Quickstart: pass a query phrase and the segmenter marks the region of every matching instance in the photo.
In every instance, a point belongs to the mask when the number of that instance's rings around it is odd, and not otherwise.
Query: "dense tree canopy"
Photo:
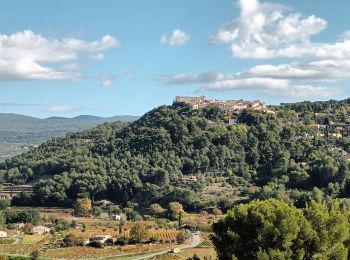
[[[106,123],[90,130],[69,134],[64,138],[55,138],[26,153],[8,160],[0,166],[0,177],[4,182],[23,183],[33,182],[34,186],[34,196],[24,196],[14,200],[15,204],[54,205],[71,206],[77,198],[86,197],[92,200],[107,199],[117,203],[126,205],[127,201],[133,201],[144,207],[156,203],[165,208],[171,202],[176,201],[182,204],[186,210],[195,210],[210,206],[217,206],[224,210],[230,207],[233,200],[206,201],[199,198],[204,183],[213,178],[222,177],[238,192],[240,197],[249,200],[257,198],[263,199],[276,198],[294,202],[300,206],[315,198],[316,194],[323,200],[350,195],[350,175],[348,159],[341,154],[350,149],[348,137],[338,139],[318,136],[314,127],[306,123],[301,111],[318,111],[315,105],[308,105],[302,110],[303,105],[286,105],[275,107],[276,115],[246,109],[241,114],[229,115],[213,107],[195,111],[184,105],[162,106],[147,113],[138,120],[128,125],[122,125],[118,123]],[[206,176],[194,185],[182,183],[180,179],[187,175]],[[343,105],[323,105],[319,108],[336,113]],[[235,117],[237,124],[228,125],[227,116]],[[349,118],[348,103],[345,103],[346,118]],[[310,120],[316,120],[314,114]],[[315,187],[321,192],[315,193]]]
[[[339,202],[335,202],[329,208],[324,204],[313,202],[303,210],[296,208],[278,200],[271,199],[264,201],[254,201],[248,204],[242,204],[235,207],[228,214],[225,218],[214,225],[214,234],[212,237],[213,242],[218,254],[219,259],[330,259],[347,259],[348,249],[347,244],[350,238],[349,233],[350,224],[349,221],[349,207],[340,207]]]

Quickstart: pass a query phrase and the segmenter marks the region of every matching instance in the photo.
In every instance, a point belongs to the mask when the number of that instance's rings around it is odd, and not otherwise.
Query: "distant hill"
[[[66,135],[66,137],[52,139],[27,152],[12,158],[0,165],[0,180],[17,184],[33,184],[33,195],[19,197],[11,202],[16,205],[72,206],[76,198],[83,197],[95,198],[94,200],[107,199],[124,206],[133,201],[141,209],[145,209],[154,203],[158,203],[163,207],[174,201],[181,203],[187,211],[201,211],[213,207],[218,207],[224,211],[234,204],[255,199],[277,198],[302,207],[312,200],[327,202],[334,198],[350,198],[350,123],[350,105],[344,101],[329,101],[287,104],[273,107],[274,113],[267,113],[248,109],[240,112],[224,111],[213,105],[193,111],[189,106],[177,104],[155,108],[130,124],[120,123],[106,123],[94,128]]]
[[[91,128],[103,123],[108,122],[122,121],[123,122],[131,122],[139,118],[136,116],[125,115],[109,117],[102,117],[90,115],[81,115],[73,118],[57,117],[51,117],[43,119],[23,115],[8,113],[0,113],[0,160],[27,151],[30,147],[35,146],[53,137],[62,137],[69,132],[75,132]]]

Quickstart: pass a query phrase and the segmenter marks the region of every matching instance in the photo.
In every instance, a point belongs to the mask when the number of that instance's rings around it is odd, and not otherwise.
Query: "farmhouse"
[[[7,237],[7,232],[3,231],[0,231],[0,237]]]
[[[35,234],[40,235],[49,234],[50,232],[50,228],[48,228],[44,226],[35,226],[34,228],[33,226],[32,233]]]
[[[96,201],[95,204],[97,206],[99,206],[104,209],[107,209],[109,205],[113,205],[113,203],[111,201],[107,200],[99,200],[101,201]]]
[[[112,238],[112,236],[108,234],[109,235],[96,235],[92,237],[90,237],[90,241],[93,242],[98,242],[102,244],[106,242],[107,240]]]

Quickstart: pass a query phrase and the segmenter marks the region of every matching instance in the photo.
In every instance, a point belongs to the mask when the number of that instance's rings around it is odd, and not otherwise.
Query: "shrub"
[[[0,199],[0,210],[3,210],[9,207],[10,207],[11,203],[10,200],[4,199]]]
[[[117,241],[114,243],[117,245],[124,246],[128,244],[129,244],[129,238],[124,236],[117,238]]]
[[[184,233],[182,232],[178,234],[177,233],[176,240],[178,244],[182,244],[186,241],[187,237],[188,236]]]
[[[95,248],[104,248],[104,243],[102,243],[98,241],[93,241],[88,244],[88,245]]]
[[[67,247],[74,246],[80,246],[84,245],[84,239],[82,237],[74,235],[75,234],[69,233],[63,240],[63,245]]]
[[[159,239],[158,238],[158,237],[153,236],[149,238],[149,242],[152,243],[157,243]]]

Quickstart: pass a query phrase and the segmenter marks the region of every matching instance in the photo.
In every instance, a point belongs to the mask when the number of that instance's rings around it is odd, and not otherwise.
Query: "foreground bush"
[[[219,259],[328,259],[347,259],[348,251],[346,245],[349,240],[349,215],[347,209],[342,209],[337,201],[329,207],[313,202],[304,210],[299,209],[277,200],[271,199],[264,201],[254,201],[248,204],[243,205],[239,205],[229,212],[226,218],[213,225],[214,234],[212,238],[213,243],[217,251]]]
[[[84,238],[75,235],[71,233],[68,233],[63,240],[63,245],[67,247],[76,246],[80,246],[84,245]]]

